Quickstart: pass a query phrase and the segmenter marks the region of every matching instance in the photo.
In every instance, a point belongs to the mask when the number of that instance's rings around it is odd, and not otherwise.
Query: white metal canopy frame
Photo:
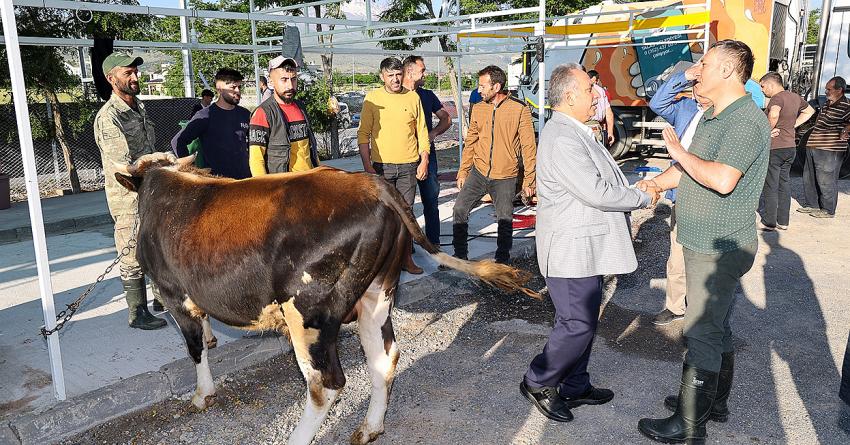
[[[309,7],[338,3],[343,0],[320,0],[286,7],[257,10],[252,0],[248,13],[186,9],[186,0],[180,0],[180,8],[151,7],[62,0],[0,0],[0,14],[3,24],[3,42],[6,46],[11,76],[12,90],[25,176],[45,328],[49,330],[56,326],[55,311],[39,192],[33,145],[20,50],[22,45],[85,47],[93,45],[93,40],[19,36],[14,11],[14,6],[70,10],[77,14],[112,13],[181,18],[181,37],[179,42],[131,41],[114,41],[114,48],[180,49],[183,54],[185,91],[187,96],[194,96],[190,50],[205,50],[249,53],[253,55],[255,78],[259,79],[258,54],[279,52],[282,36],[257,38],[255,22],[264,21],[284,24],[321,25],[334,25],[336,29],[302,34],[302,38],[361,32],[363,38],[351,41],[313,44],[303,47],[304,53],[339,54],[399,55],[409,52],[355,47],[350,45],[431,36],[453,36],[457,44],[457,51],[410,51],[422,56],[453,58],[456,62],[458,88],[457,94],[459,151],[463,148],[463,115],[461,61],[464,56],[518,53],[524,49],[530,38],[541,38],[545,43],[564,42],[564,46],[552,49],[573,49],[578,46],[589,47],[654,45],[659,43],[640,41],[639,31],[656,30],[653,34],[695,35],[694,37],[661,44],[708,42],[708,14],[710,0],[703,5],[689,5],[678,8],[702,8],[705,17],[691,17],[687,23],[674,19],[640,19],[641,14],[663,9],[647,9],[615,12],[587,13],[550,18],[545,15],[546,0],[540,0],[537,6],[466,15],[447,15],[431,19],[394,23],[372,20],[371,0],[366,0],[366,20],[309,17]],[[190,19],[213,19],[246,20],[251,22],[251,45],[241,45],[191,42],[188,31]],[[66,396],[59,337],[58,333],[47,338],[54,394],[58,400],[64,400]],[[592,15],[599,21],[608,14],[629,14],[629,19],[613,27],[605,23],[585,25],[578,22]],[[372,32],[388,29],[406,29],[404,36],[372,37]],[[545,60],[538,65],[538,85],[545,86]],[[546,87],[538,89],[538,104],[545,104]],[[488,42],[472,45],[468,40],[474,37],[484,37]],[[539,113],[538,129],[543,129],[545,113]],[[605,36],[601,43],[591,43],[591,36]],[[290,11],[303,9],[303,16],[287,15]],[[491,41],[505,38],[515,40],[507,43]],[[561,20],[565,25],[555,26]]]

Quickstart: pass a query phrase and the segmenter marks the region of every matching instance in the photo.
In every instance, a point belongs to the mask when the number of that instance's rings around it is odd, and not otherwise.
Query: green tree
[[[202,73],[209,82],[216,71],[223,66],[238,70],[247,77],[251,77],[254,70],[252,54],[205,51],[192,51],[192,62],[195,78],[195,94],[199,95],[203,87],[199,74]],[[198,43],[251,44],[250,21],[241,20],[204,19],[193,19],[193,25],[198,36]],[[199,10],[217,10],[239,12],[249,12],[249,2],[241,0],[190,0],[190,7]],[[183,96],[183,64],[178,52],[173,52],[176,62],[167,72],[164,87],[168,95]],[[338,3],[325,5],[314,5],[313,9],[315,17],[345,18]],[[165,39],[173,41],[179,40],[179,19],[164,19],[159,29]],[[257,22],[257,37],[281,35],[281,24],[276,22]],[[321,55],[325,85],[332,89],[333,83],[333,55],[329,53]],[[259,0],[254,3],[258,9],[270,7],[283,7],[303,3],[303,0]],[[338,136],[334,121],[332,121],[330,130],[333,155],[338,155]],[[333,36],[318,36],[319,43],[333,43]],[[259,62],[263,67],[273,55],[260,55]],[[302,14],[301,9],[295,9],[287,12],[294,15]],[[317,32],[323,32],[322,24],[315,26]],[[321,119],[318,115],[310,115],[310,120]],[[327,30],[333,30],[335,26],[329,25]]]
[[[226,67],[238,70],[248,78],[252,78],[254,73],[253,56],[248,53],[217,51],[191,51],[195,91],[198,96],[204,87],[201,74],[210,84],[215,73],[218,69]],[[251,29],[250,22],[246,20],[208,19],[194,19],[190,25],[196,32],[198,43],[245,45],[251,44]],[[164,89],[168,95],[180,97],[184,96],[182,58],[179,51],[172,51],[168,53],[174,57],[175,62],[165,74]],[[241,0],[220,0],[213,2],[202,0],[190,0],[188,7],[198,10],[238,12],[249,13],[249,3]],[[180,29],[179,18],[169,17],[158,20],[156,38],[166,41],[180,41]],[[257,22],[258,36],[270,36],[276,33],[280,35],[280,25],[272,22]],[[262,67],[274,55],[261,55],[259,62]],[[263,5],[270,2],[257,2]]]
[[[806,40],[806,44],[817,44],[819,35],[821,10],[819,9],[812,9],[809,14]]]
[[[24,7],[14,7],[19,35],[33,37],[86,38],[108,36],[118,39],[131,40],[142,38],[150,26],[150,18],[136,15],[105,13],[91,13],[91,20],[86,20],[85,12],[79,16],[72,11],[59,9]],[[21,54],[25,83],[30,87],[27,92],[28,100],[41,96],[51,105],[52,115],[52,125],[48,130],[49,136],[57,141],[62,150],[73,193],[79,193],[81,189],[72,151],[64,127],[62,109],[59,105],[58,95],[62,93],[79,95],[79,79],[64,70],[63,48],[48,46],[21,46]],[[0,52],[0,88],[10,88],[10,79],[6,47],[1,47]],[[93,0],[101,3],[135,5],[139,3],[135,0]]]

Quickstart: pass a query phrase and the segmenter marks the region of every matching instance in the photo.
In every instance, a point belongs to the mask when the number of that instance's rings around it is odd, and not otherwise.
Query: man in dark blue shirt
[[[437,156],[434,146],[435,138],[446,131],[451,125],[451,118],[433,91],[423,88],[426,68],[422,56],[410,55],[403,62],[404,77],[402,82],[405,89],[417,92],[422,103],[427,127],[431,144],[428,167],[428,176],[423,180],[418,181],[422,201],[426,236],[433,245],[440,245],[440,221],[438,205],[439,190]],[[439,122],[436,127],[433,127],[432,114],[437,115]]]
[[[195,138],[200,138],[201,148],[206,166],[210,168],[213,174],[236,179],[243,179],[251,176],[248,164],[248,146],[247,141],[250,113],[247,109],[239,106],[243,76],[237,70],[222,68],[215,75],[215,85],[219,98],[216,102],[196,113],[184,129],[179,132],[171,141],[172,148],[178,157],[189,156],[188,146]]]

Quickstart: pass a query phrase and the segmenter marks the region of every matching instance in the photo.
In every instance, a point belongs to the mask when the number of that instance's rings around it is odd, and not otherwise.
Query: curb
[[[145,408],[170,398],[181,397],[193,391],[196,383],[195,366],[188,356],[162,366],[159,370],[136,375],[56,404],[38,412],[24,414],[7,418],[0,427],[0,445],[22,445],[55,443],[119,417]],[[217,380],[237,371],[292,351],[289,342],[280,335],[242,338],[209,351],[209,362],[213,376]],[[397,306],[401,307],[420,301],[435,292],[458,286],[462,280],[460,273],[452,271],[438,271],[433,274],[401,284],[397,297]],[[515,241],[512,251],[515,258],[526,258],[534,254],[534,238]],[[475,259],[489,258],[490,254]]]
[[[51,235],[64,234],[78,232],[94,227],[107,224],[113,224],[113,220],[109,213],[83,216],[75,218],[44,223],[45,235]],[[0,230],[0,244],[5,244],[18,242],[32,239],[32,229],[30,225],[19,227]]]

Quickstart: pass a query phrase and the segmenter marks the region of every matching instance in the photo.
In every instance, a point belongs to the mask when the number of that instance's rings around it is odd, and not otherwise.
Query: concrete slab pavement
[[[180,331],[168,316],[169,327],[158,331],[137,331],[127,327],[126,307],[116,270],[95,289],[74,318],[60,334],[68,400],[58,403],[54,400],[46,344],[37,331],[43,323],[32,246],[30,242],[15,242],[0,245],[0,383],[0,443],[6,443],[5,437],[13,437],[12,443],[48,443],[169,397],[182,396],[195,389],[195,366],[188,360]],[[59,310],[73,300],[99,275],[115,256],[111,225],[102,225],[79,232],[48,236],[48,247],[56,305]],[[212,372],[218,377],[290,350],[287,341],[275,335],[250,335],[213,321],[213,328],[219,340],[219,347],[210,353]],[[414,259],[427,271],[421,277],[403,273],[398,304],[405,304],[425,297],[446,285],[432,276],[438,265],[418,248]],[[60,198],[74,202],[53,207],[67,211],[71,218],[85,218],[106,208],[102,193]],[[452,183],[444,183],[439,202],[444,234],[451,233],[451,211],[457,190]],[[474,211],[470,221],[473,233],[495,231],[491,205],[483,205]],[[495,239],[480,237],[470,243],[470,257],[491,256],[495,248]],[[514,254],[528,256],[532,251],[533,231],[526,230],[516,235],[529,238],[515,243]],[[4,221],[8,226],[29,218],[25,209],[16,208]],[[344,158],[338,167],[354,170],[359,163]],[[417,201],[415,213],[421,215],[421,203]]]

